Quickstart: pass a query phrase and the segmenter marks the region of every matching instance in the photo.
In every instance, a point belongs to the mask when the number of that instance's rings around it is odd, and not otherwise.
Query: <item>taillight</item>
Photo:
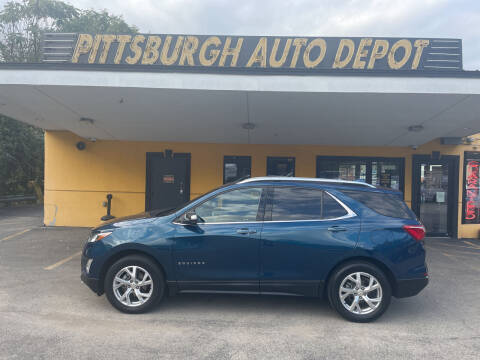
[[[420,241],[424,239],[425,235],[425,227],[422,225],[404,225],[403,228],[406,232],[412,236],[416,241]]]

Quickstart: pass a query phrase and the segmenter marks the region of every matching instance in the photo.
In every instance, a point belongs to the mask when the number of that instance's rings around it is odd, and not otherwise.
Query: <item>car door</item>
[[[269,190],[264,223],[261,238],[261,266],[260,287],[261,293],[290,293],[311,296],[316,296],[329,269],[344,256],[353,251],[356,244],[360,228],[360,220],[349,208],[329,193],[318,188],[278,186]]]
[[[245,187],[224,192],[210,198],[193,209],[198,218],[197,225],[181,224],[181,216],[177,223],[177,228],[173,249],[176,269],[177,285],[180,291],[220,291],[259,292],[259,273],[260,261],[259,256],[261,231],[265,200],[264,190],[260,187]]]

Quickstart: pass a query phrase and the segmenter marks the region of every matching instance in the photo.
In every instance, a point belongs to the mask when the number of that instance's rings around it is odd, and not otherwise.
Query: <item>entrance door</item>
[[[190,154],[173,153],[168,150],[164,153],[147,153],[146,196],[146,210],[173,208],[189,201],[190,195]]]
[[[420,156],[413,156],[412,209],[426,227],[427,235],[432,236],[456,236],[457,231],[458,193],[458,156],[441,156],[440,159],[434,160],[429,156]]]

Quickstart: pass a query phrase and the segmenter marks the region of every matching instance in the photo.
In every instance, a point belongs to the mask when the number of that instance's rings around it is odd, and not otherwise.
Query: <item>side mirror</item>
[[[196,224],[198,221],[198,216],[193,212],[187,212],[184,217],[185,218],[185,222],[189,224]]]

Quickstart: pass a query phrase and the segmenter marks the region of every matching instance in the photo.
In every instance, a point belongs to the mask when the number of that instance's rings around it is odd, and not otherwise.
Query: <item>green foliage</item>
[[[111,15],[107,11],[81,10],[61,1],[51,0],[19,0],[7,2],[0,12],[0,62],[41,62],[41,47],[42,35],[47,32],[76,32],[99,33],[137,33],[137,27],[127,25],[122,17]],[[0,114],[0,195],[10,195],[34,192],[29,186],[30,180],[43,185],[43,169],[44,143],[43,130],[24,124]]]
[[[124,21],[122,17],[109,14],[106,10],[99,12],[92,10],[80,10],[77,16],[70,18],[68,18],[58,24],[58,31],[63,32],[85,32],[94,34],[95,33],[122,34],[132,34],[138,32],[138,29],[134,26],[130,26]]]
[[[39,62],[41,58],[41,47],[42,35],[46,32],[77,32],[100,33],[135,33],[139,30],[134,26],[129,26],[122,17],[110,14],[105,10],[99,12],[92,10],[81,10],[61,1],[51,0],[20,0],[20,1],[8,1],[0,12],[0,62]]]
[[[0,115],[0,195],[7,195],[33,193],[33,189],[29,183],[31,180],[43,186],[43,171],[44,139],[43,130],[31,126],[17,121],[13,119]]]

